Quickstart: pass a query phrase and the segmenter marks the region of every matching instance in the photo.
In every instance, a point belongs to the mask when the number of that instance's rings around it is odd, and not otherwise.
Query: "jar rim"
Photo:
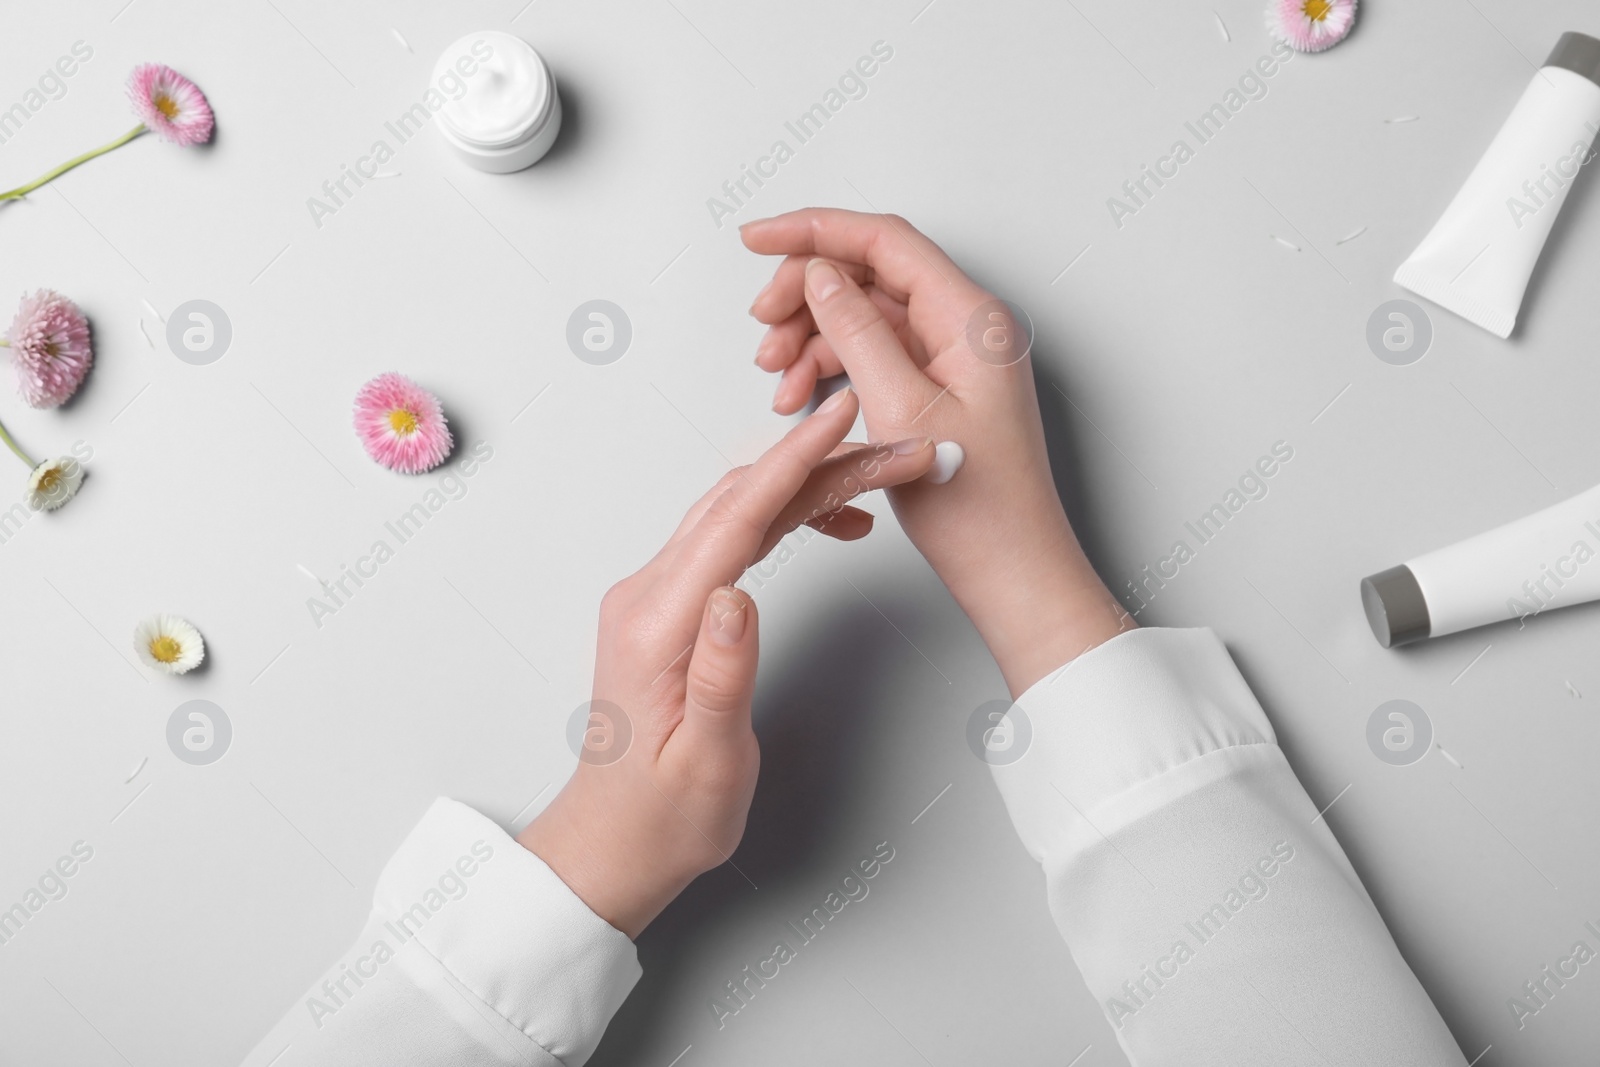
[[[502,46],[509,45],[531,63],[536,94],[530,107],[517,121],[497,129],[489,136],[464,130],[455,120],[448,103],[439,113],[441,125],[451,138],[475,148],[490,149],[510,148],[536,137],[547,122],[552,112],[555,92],[554,80],[549,68],[538,51],[520,37],[501,31],[485,31],[468,35],[455,42],[445,50],[435,68],[435,80],[444,73],[454,69],[451,60],[465,52],[472,42],[487,38]]]

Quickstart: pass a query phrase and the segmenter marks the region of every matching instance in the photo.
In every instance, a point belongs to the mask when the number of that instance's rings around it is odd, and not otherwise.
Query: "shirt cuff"
[[[1237,771],[1241,765],[1277,756],[1275,735],[1265,715],[1219,638],[1209,629],[1139,629],[1125,632],[1064,665],[1022,694],[1008,713],[1015,739],[1026,739],[1026,748],[1007,762],[991,760],[996,781],[1026,846],[1039,859],[1056,844],[1086,844],[1058,840],[1071,832],[1058,817],[1063,798],[1085,817],[1096,841],[1212,780]]]
[[[507,835],[498,825],[460,802],[439,797],[388,862],[374,890],[374,915],[399,942],[417,941],[460,986],[563,1063],[577,1067],[593,1052],[610,1020],[642,974],[633,941],[591,911],[540,858]]]

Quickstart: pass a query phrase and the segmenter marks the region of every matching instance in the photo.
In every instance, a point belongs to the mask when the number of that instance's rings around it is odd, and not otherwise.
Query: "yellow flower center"
[[[153,100],[153,104],[160,113],[169,120],[177,119],[179,112],[179,108],[176,102],[169,96],[165,94],[157,94]],[[1310,0],[1314,3],[1318,0]]]
[[[161,663],[168,664],[176,662],[181,655],[183,650],[181,644],[171,636],[161,635],[150,641],[149,648],[152,657]]]
[[[418,420],[415,414],[403,408],[394,410],[389,413],[389,422],[394,432],[402,436],[407,436],[418,431]]]
[[[1327,0],[1304,0],[1302,11],[1310,20],[1319,22],[1325,20],[1331,11],[1332,3]]]
[[[61,480],[61,472],[59,468],[53,468],[46,471],[40,476],[37,487],[40,492],[50,495],[57,487]]]

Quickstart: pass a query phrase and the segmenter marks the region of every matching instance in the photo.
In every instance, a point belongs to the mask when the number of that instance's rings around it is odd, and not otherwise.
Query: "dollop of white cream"
[[[959,443],[952,441],[942,441],[935,446],[935,457],[933,465],[923,478],[933,484],[944,484],[950,481],[965,463],[965,451]]]
[[[447,49],[435,66],[433,88],[447,100],[440,112],[441,119],[458,138],[481,147],[500,147],[518,142],[543,121],[549,111],[551,93],[549,72],[538,55],[523,39],[495,30],[465,36]]]

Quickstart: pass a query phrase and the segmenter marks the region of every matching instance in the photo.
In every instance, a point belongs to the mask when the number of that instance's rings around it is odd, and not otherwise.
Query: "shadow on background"
[[[555,141],[536,167],[529,167],[506,177],[524,183],[539,183],[541,175],[547,177],[554,170],[563,170],[567,167],[581,165],[579,150],[587,132],[584,118],[583,93],[578,90],[576,79],[568,77],[564,71],[558,92],[562,110],[561,127]]]
[[[1054,481],[1073,529],[1090,561],[1109,587],[1114,584],[1105,569],[1110,559],[1107,549],[1110,540],[1088,494],[1082,458],[1083,418],[1068,399],[1074,394],[1070,383],[1046,360],[1033,358],[1033,368],[1048,456]]]
[[[632,1065],[660,1052],[668,1030],[679,1030],[682,1016],[711,1018],[707,1004],[720,988],[701,984],[699,963],[709,953],[719,952],[716,931],[758,908],[759,901],[746,876],[764,891],[778,891],[815,873],[842,823],[847,823],[883,746],[872,735],[894,725],[881,714],[896,676],[884,663],[884,622],[872,606],[850,595],[846,594],[763,648],[762,678],[756,699],[756,727],[762,749],[761,773],[742,843],[731,861],[695,881],[649,928],[636,944],[645,975],[614,1018],[590,1067]],[[1084,488],[1079,452],[1081,419],[1063,395],[1072,391],[1054,370],[1036,359],[1034,369],[1052,472],[1068,513],[1091,559],[1101,559],[1104,543]],[[917,618],[918,610],[889,591],[874,587],[868,595],[889,616],[898,619]]]
[[[707,1002],[721,991],[713,986],[683,988],[697,961],[719,941],[711,932],[759,906],[747,876],[765,893],[813,874],[826,859],[826,847],[860,795],[878,745],[869,736],[890,722],[881,714],[888,698],[881,691],[894,680],[883,664],[883,621],[873,607],[845,589],[825,611],[814,611],[805,625],[787,627],[781,647],[763,648],[762,678],[756,696],[756,729],[762,748],[761,772],[743,840],[731,861],[695,881],[639,938],[637,945],[644,976],[614,1018],[590,1065],[604,1067],[638,1064],[659,1053],[664,1032],[685,1012],[711,1019]],[[893,617],[904,618],[893,597],[872,589],[873,600]]]

